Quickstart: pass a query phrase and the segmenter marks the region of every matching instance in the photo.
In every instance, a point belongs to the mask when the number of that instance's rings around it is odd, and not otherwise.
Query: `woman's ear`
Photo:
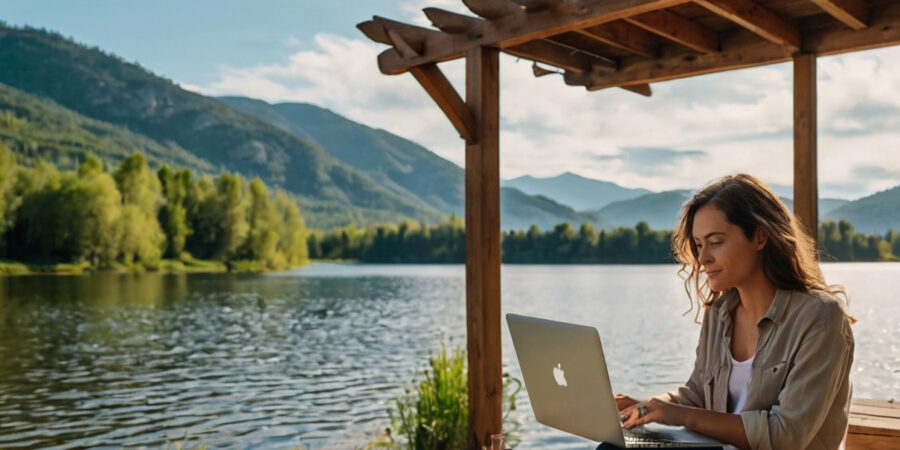
[[[757,251],[761,251],[766,245],[768,238],[767,233],[758,227],[755,232],[753,240]]]

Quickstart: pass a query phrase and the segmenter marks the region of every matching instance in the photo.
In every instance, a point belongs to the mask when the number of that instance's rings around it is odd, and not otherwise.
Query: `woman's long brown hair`
[[[680,219],[672,238],[674,256],[682,265],[679,274],[684,280],[685,289],[691,303],[689,313],[697,302],[698,308],[695,319],[699,318],[701,311],[718,299],[723,293],[711,290],[705,277],[701,283],[699,256],[692,232],[695,213],[703,206],[712,205],[723,212],[728,222],[738,226],[748,239],[752,239],[758,229],[768,238],[765,246],[760,252],[763,271],[768,280],[779,289],[804,291],[815,290],[824,291],[839,298],[847,309],[849,298],[842,286],[827,284],[821,271],[814,241],[802,228],[800,223],[771,189],[755,177],[744,174],[723,177],[711,183],[698,192],[683,206]],[[848,316],[852,323],[856,321]]]

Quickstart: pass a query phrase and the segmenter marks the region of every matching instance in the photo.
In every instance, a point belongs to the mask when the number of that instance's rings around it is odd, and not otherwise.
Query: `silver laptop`
[[[609,443],[623,448],[642,446],[675,447],[719,447],[723,443],[685,428],[651,424],[631,429],[622,429],[613,394],[599,335],[596,328],[507,313],[507,321],[529,398],[537,421],[551,427],[596,441]]]

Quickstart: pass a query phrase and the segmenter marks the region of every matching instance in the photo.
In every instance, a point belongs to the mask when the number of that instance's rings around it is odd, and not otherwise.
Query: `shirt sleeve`
[[[707,355],[708,343],[708,337],[710,333],[712,316],[711,312],[713,308],[707,308],[704,315],[697,347],[694,368],[687,382],[676,391],[668,393],[674,403],[700,408],[704,408],[706,401],[705,397],[706,393],[703,386]]]
[[[741,415],[748,441],[753,449],[806,448],[822,426],[843,382],[848,378],[853,357],[854,345],[848,321],[838,303],[824,303],[820,318],[811,328],[800,344],[776,403],[768,410],[757,410],[743,411]],[[848,390],[844,390],[843,395],[850,395]]]

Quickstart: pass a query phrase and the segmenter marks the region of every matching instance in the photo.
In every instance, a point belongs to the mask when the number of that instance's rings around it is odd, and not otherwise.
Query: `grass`
[[[402,439],[396,441],[389,428],[366,445],[366,449],[387,449],[434,450],[454,449],[467,447],[468,431],[468,382],[465,351],[459,347],[449,353],[442,342],[439,352],[429,358],[429,368],[420,373],[420,379],[406,389],[405,394],[396,398],[388,412],[393,426]],[[504,437],[507,443],[512,445],[516,443],[517,424],[508,420],[509,413],[516,408],[515,397],[522,387],[521,381],[504,373],[503,393],[504,425]]]
[[[165,272],[188,273],[212,273],[227,272],[227,265],[220,261],[202,260],[190,258],[180,259],[162,259],[155,266],[147,267],[141,264],[130,264],[114,263],[112,267],[105,269],[99,269],[92,267],[88,262],[73,263],[36,264],[14,261],[0,260],[0,275],[52,274],[78,274],[96,272],[112,272],[116,273],[139,272]],[[240,271],[252,271],[259,265],[243,264]]]

